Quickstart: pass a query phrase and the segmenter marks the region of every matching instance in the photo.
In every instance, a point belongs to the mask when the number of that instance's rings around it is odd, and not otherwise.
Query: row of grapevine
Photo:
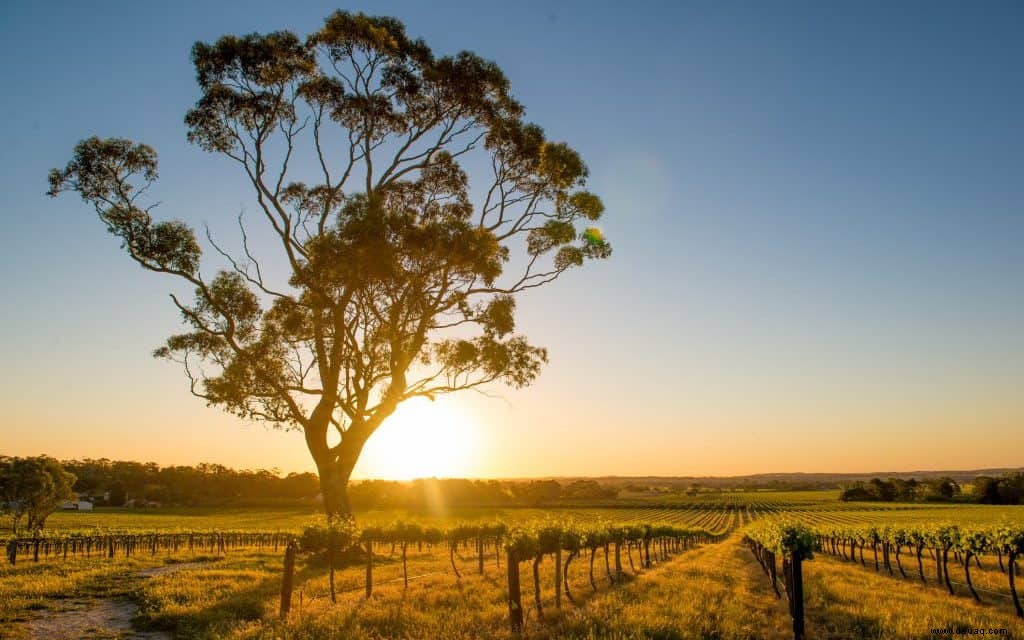
[[[278,532],[238,531],[198,531],[182,532],[171,532],[67,534],[61,535],[39,535],[31,537],[16,537],[2,542],[9,564],[15,565],[20,557],[30,556],[35,563],[42,559],[63,559],[85,557],[101,557],[112,558],[119,553],[126,557],[146,553],[153,555],[165,551],[174,553],[187,550],[192,553],[202,552],[226,554],[229,550],[247,548],[266,549],[271,548],[275,551],[291,539],[291,534]]]
[[[360,551],[366,560],[365,594],[367,598],[372,596],[374,553],[382,547],[389,547],[392,555],[397,548],[401,553],[403,583],[406,588],[409,582],[407,556],[409,547],[414,545],[421,551],[424,545],[430,548],[443,544],[448,548],[452,570],[458,579],[462,577],[455,560],[455,552],[460,549],[474,548],[477,555],[479,573],[483,574],[485,553],[490,549],[494,549],[496,562],[500,562],[500,548],[508,530],[508,526],[501,522],[462,523],[445,529],[432,526],[424,526],[414,522],[397,521],[387,525],[370,525],[358,529],[351,520],[339,523],[310,525],[304,529],[298,539],[298,549],[308,553],[325,553],[329,563],[329,582],[332,601],[336,601],[335,578],[335,560],[338,554],[353,549]]]
[[[331,601],[337,601],[334,586],[334,558],[339,554],[355,550],[365,558],[365,594],[367,598],[372,594],[374,553],[390,546],[392,552],[401,551],[403,584],[408,587],[407,550],[410,546],[447,545],[453,573],[458,580],[462,577],[455,560],[456,549],[470,549],[476,552],[479,572],[483,574],[485,557],[489,549],[494,549],[496,564],[500,565],[500,551],[504,550],[507,561],[510,621],[515,630],[521,629],[523,624],[519,568],[520,562],[532,562],[534,602],[539,617],[543,611],[539,573],[541,563],[546,556],[553,556],[555,568],[555,606],[560,608],[563,594],[570,602],[576,603],[568,579],[570,564],[585,554],[589,555],[589,583],[594,592],[598,587],[594,569],[598,551],[603,552],[605,574],[610,585],[624,580],[623,555],[635,575],[639,570],[695,544],[720,540],[723,534],[692,527],[681,527],[668,524],[558,521],[547,520],[511,526],[500,522],[480,523],[463,523],[444,529],[407,522],[397,522],[383,526],[369,526],[358,530],[352,523],[315,525],[306,528],[297,539],[297,549],[307,553],[326,554],[330,565]],[[292,577],[286,573],[283,583],[282,615],[288,615]],[[294,556],[285,564],[294,567]],[[614,556],[614,572],[610,564]]]
[[[666,560],[673,554],[684,550],[697,543],[717,541],[720,537],[705,530],[668,525],[595,523],[583,525],[549,522],[517,527],[510,531],[505,543],[508,560],[508,585],[510,622],[513,632],[521,632],[523,625],[523,613],[519,573],[519,562],[532,562],[534,601],[538,616],[542,615],[543,606],[541,596],[539,566],[546,555],[553,555],[555,565],[555,605],[560,608],[563,585],[566,598],[575,603],[568,580],[569,565],[584,552],[589,552],[589,578],[592,590],[598,590],[594,575],[594,563],[598,549],[603,550],[605,572],[610,585],[623,580],[622,551],[624,547],[632,570],[636,573],[631,550],[637,549],[641,566],[648,567],[652,566],[652,546],[655,560]],[[615,570],[613,574],[610,563],[609,547],[614,547]],[[563,552],[568,552],[563,566],[562,562]]]
[[[746,529],[744,539],[771,582],[776,594],[780,595],[777,577],[777,556],[781,556],[785,590],[791,616],[794,640],[802,640],[805,636],[803,592],[802,561],[812,559],[816,545],[816,541],[811,529],[800,522],[773,518],[760,520]]]
[[[858,550],[860,564],[867,566],[864,556],[865,547],[870,549],[875,570],[879,570],[878,553],[882,552],[882,565],[889,573],[893,573],[891,558],[895,559],[896,566],[902,578],[908,577],[900,557],[904,550],[915,558],[920,581],[926,582],[923,554],[927,551],[935,566],[937,584],[944,585],[950,594],[955,593],[950,577],[950,553],[954,555],[954,562],[961,566],[966,584],[973,598],[980,602],[980,597],[972,579],[971,564],[973,560],[977,568],[981,568],[980,557],[995,555],[1000,572],[1006,574],[1010,596],[1018,617],[1024,617],[1024,612],[1015,586],[1016,562],[1024,553],[1024,526],[1004,524],[1000,525],[963,527],[953,524],[929,524],[905,526],[817,526],[814,531],[819,548],[828,553],[846,560],[856,561]]]

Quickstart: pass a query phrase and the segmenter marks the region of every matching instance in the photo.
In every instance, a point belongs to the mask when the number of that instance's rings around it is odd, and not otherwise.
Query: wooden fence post
[[[7,554],[8,560],[11,565],[15,565],[16,564],[18,545],[17,540],[13,539],[8,542],[7,549]]]
[[[280,619],[286,619],[290,609],[294,578],[295,558],[295,544],[289,541],[285,552],[284,567],[281,590],[280,615]]]
[[[793,556],[791,565],[792,579],[792,592],[791,597],[793,601],[793,622],[794,640],[804,640],[805,634],[804,611],[802,573],[802,556],[798,553]]]
[[[523,611],[521,603],[521,596],[519,566],[518,558],[515,557],[514,552],[510,549],[507,554],[508,596],[508,600],[510,623],[512,632],[517,634],[521,632],[523,628]]]
[[[559,546],[555,554],[555,605],[557,609],[561,609],[561,604],[562,590],[561,586],[562,582],[562,550]]]
[[[373,553],[372,542],[368,541],[366,544],[366,551],[367,557],[365,583],[365,596],[368,600],[372,595],[373,581]]]
[[[623,575],[623,571],[621,561],[621,541],[615,540],[615,578],[616,582],[621,582]]]
[[[478,573],[483,576],[484,573],[484,542],[482,536],[477,536],[478,567]]]

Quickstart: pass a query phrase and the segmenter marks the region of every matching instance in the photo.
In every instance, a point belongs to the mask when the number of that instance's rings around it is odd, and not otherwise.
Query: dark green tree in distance
[[[31,532],[36,532],[44,528],[46,519],[66,501],[77,498],[72,488],[76,479],[74,475],[65,471],[57,460],[44,456],[26,458],[12,457],[0,457],[0,509],[9,511],[12,516],[12,532],[17,535],[21,520],[25,517],[27,529]]]
[[[191,51],[201,96],[185,117],[190,142],[237,164],[251,190],[257,213],[276,240],[277,263],[253,254],[241,217],[242,248],[236,257],[208,238],[226,267],[210,277],[200,271],[201,250],[194,231],[181,221],[157,221],[143,198],[158,175],[154,149],[128,140],[90,138],[79,143],[67,167],[50,172],[50,194],[75,190],[141,267],[183,279],[196,291],[192,303],[171,296],[189,330],[168,340],[155,354],[183,364],[193,394],[240,417],[302,432],[318,470],[327,515],[349,517],[347,482],[367,440],[404,400],[472,389],[500,381],[518,388],[532,383],[548,357],[515,331],[516,294],[547,284],[587,260],[609,257],[611,248],[598,228],[584,226],[603,214],[601,199],[583,189],[588,170],[579,155],[566,144],[549,141],[540,127],[526,122],[501,69],[469,51],[438,58],[423,41],[411,39],[397,19],[337,12],[304,41],[288,31],[223,37],[213,43],[197,43]],[[288,273],[286,282],[270,281],[279,264]],[[470,177],[462,165],[474,167],[471,199]],[[315,168],[299,177],[297,167]]]

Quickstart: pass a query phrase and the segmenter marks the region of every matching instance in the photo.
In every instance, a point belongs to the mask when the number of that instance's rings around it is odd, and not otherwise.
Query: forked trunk
[[[328,446],[326,438],[328,427],[328,418],[323,418],[322,425],[314,423],[320,421],[315,415],[305,431],[307,446],[317,467],[324,510],[328,517],[352,518],[352,512],[347,493],[348,484],[353,471],[366,440],[354,437],[349,430],[341,443],[334,448]]]

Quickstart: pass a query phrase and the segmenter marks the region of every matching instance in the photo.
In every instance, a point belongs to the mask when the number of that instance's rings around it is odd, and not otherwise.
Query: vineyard
[[[89,584],[118,576],[128,585],[122,596],[141,603],[132,625],[154,631],[192,629],[180,637],[290,637],[281,630],[301,627],[312,638],[323,624],[345,624],[356,638],[365,624],[374,629],[400,623],[375,617],[375,611],[418,606],[449,611],[451,619],[432,615],[390,630],[396,634],[415,628],[427,635],[453,633],[456,618],[477,629],[474,637],[515,636],[574,637],[604,620],[605,612],[635,602],[650,615],[659,606],[676,613],[663,621],[679,638],[687,615],[702,619],[721,605],[702,600],[721,588],[720,598],[736,597],[737,584],[760,608],[753,618],[722,612],[700,623],[719,629],[723,637],[812,637],[825,632],[836,637],[863,637],[849,626],[882,625],[863,612],[847,620],[836,615],[836,598],[864,607],[868,596],[853,596],[868,579],[877,582],[870,596],[902,594],[933,608],[906,617],[904,637],[916,637],[921,625],[997,619],[1000,627],[1021,632],[1019,592],[1023,511],[1018,507],[914,504],[856,505],[754,494],[705,497],[676,504],[621,503],[608,507],[489,509],[419,514],[379,511],[358,514],[359,529],[339,529],[312,522],[309,512],[270,512],[258,519],[247,513],[141,514],[129,528],[131,513],[57,514],[47,535],[0,540],[8,561],[0,573],[0,623],[9,624],[12,638],[35,637],[32,611],[61,593],[89,591]],[[256,521],[274,523],[274,530],[239,527]],[[756,622],[772,633],[741,631]],[[162,573],[151,581],[133,577],[149,571]],[[636,612],[622,609],[621,624]],[[949,612],[934,601],[949,598]],[[196,526],[187,530],[172,525],[177,522]]]
[[[793,518],[781,519],[770,518],[758,522],[745,531],[744,540],[770,580],[775,593],[780,595],[777,572],[780,559],[784,576],[784,588],[793,622],[794,639],[799,640],[805,637],[803,602],[802,564],[818,551],[895,577],[897,571],[902,579],[919,580],[923,586],[936,585],[952,596],[958,594],[954,586],[965,587],[976,603],[983,602],[979,592],[984,592],[987,600],[998,606],[1002,598],[1010,601],[1018,618],[1024,618],[1024,613],[1016,587],[1016,575],[1020,573],[1018,559],[1024,552],[1024,527],[1023,523],[963,527],[950,523],[903,526],[841,526],[809,525]],[[926,552],[934,567],[934,578],[930,580],[925,571],[924,558]],[[949,578],[951,559],[954,573],[962,571],[964,583]],[[906,568],[901,560],[901,554],[917,567]],[[996,586],[1001,576],[1005,580],[1006,590],[1002,591]],[[865,549],[870,549],[870,560],[865,560]]]

